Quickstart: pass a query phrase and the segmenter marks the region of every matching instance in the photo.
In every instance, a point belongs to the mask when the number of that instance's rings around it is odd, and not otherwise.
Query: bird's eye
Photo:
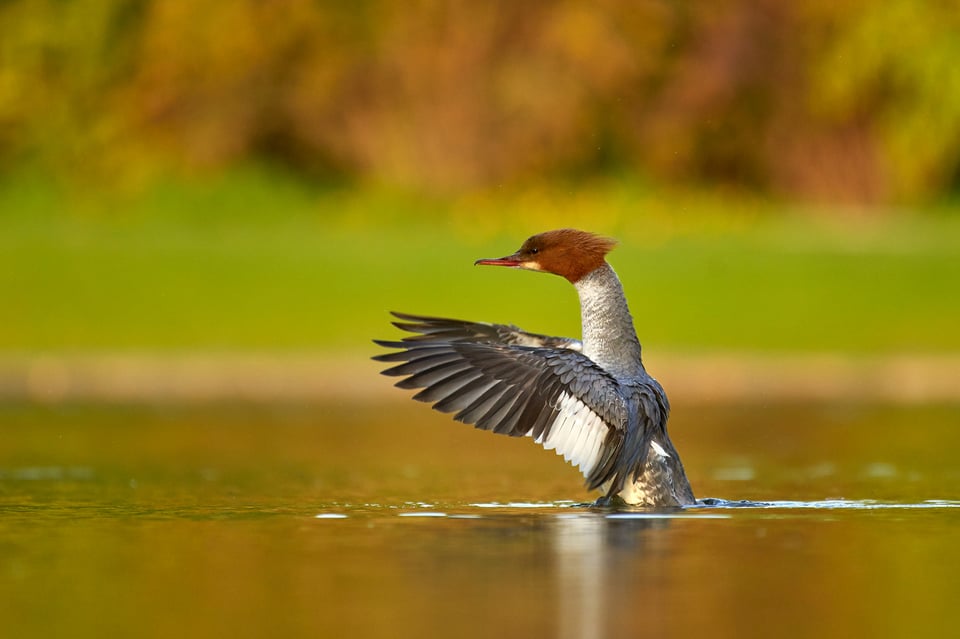
[[[533,247],[535,248],[532,248],[528,251],[532,254],[536,254],[539,252],[539,248]]]

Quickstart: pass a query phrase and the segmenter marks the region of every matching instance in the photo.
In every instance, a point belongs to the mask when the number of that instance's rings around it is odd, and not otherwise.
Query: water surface
[[[529,442],[479,433],[411,402],[382,405],[246,406],[169,407],[9,406],[0,409],[0,610],[5,636],[449,637],[806,636],[946,636],[960,591],[960,481],[958,407],[822,406],[697,407],[677,410],[670,425],[695,490],[705,500],[699,507],[670,511],[613,511],[592,508],[577,472]]]

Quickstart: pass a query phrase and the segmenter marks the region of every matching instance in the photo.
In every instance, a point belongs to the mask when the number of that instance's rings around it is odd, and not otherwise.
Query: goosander
[[[580,468],[589,490],[602,489],[601,504],[616,503],[617,498],[630,505],[649,507],[675,507],[696,503],[677,452],[666,431],[670,407],[662,386],[646,372],[641,360],[641,349],[620,281],[604,257],[617,243],[611,239],[575,229],[561,229],[533,235],[513,254],[500,258],[476,260],[475,265],[492,265],[551,273],[565,277],[577,289],[581,308],[582,340],[528,333],[514,326],[394,313],[396,327],[415,334],[400,341],[374,340],[381,346],[398,350],[373,357],[380,362],[402,362],[383,371],[383,375],[404,377],[395,386],[406,389],[422,389],[412,398],[432,403],[435,410],[455,414],[454,419],[495,433],[528,437]]]

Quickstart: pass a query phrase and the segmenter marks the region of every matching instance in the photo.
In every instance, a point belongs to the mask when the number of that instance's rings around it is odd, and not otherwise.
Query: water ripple
[[[715,511],[773,510],[846,511],[941,509],[960,508],[960,500],[931,499],[913,503],[889,502],[874,500],[829,499],[808,501],[794,500],[753,501],[749,500],[729,500],[717,498],[703,498],[691,507],[673,509],[607,508],[567,500],[547,502],[485,502],[441,505],[422,502],[408,502],[398,505],[364,504],[360,505],[336,504],[336,511],[322,511],[313,516],[317,519],[342,519],[379,513],[397,517],[418,518],[480,519],[517,513],[532,513],[538,510],[556,519],[573,519],[587,517],[600,517],[613,520],[644,519],[730,519],[734,514]]]
[[[892,509],[925,509],[960,508],[960,501],[954,500],[931,499],[916,503],[884,502],[873,500],[860,500],[832,499],[808,501],[786,500],[762,501],[738,500],[728,500],[716,498],[705,498],[700,500],[691,508],[735,508],[758,509],[812,509],[835,510],[840,509],[863,510]]]

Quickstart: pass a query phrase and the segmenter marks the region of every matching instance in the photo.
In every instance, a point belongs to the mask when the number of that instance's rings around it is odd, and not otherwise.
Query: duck
[[[496,266],[554,274],[569,280],[577,292],[580,304],[582,332],[580,340],[528,332],[510,324],[486,323],[394,312],[393,326],[411,334],[399,340],[373,340],[390,351],[372,358],[392,365],[381,374],[401,378],[395,386],[419,391],[412,397],[441,412],[454,414],[453,419],[497,434],[529,438],[546,449],[554,451],[581,471],[588,491],[602,491],[595,504],[675,509],[697,503],[677,451],[667,432],[670,404],[662,385],[647,373],[641,358],[641,347],[620,279],[605,258],[617,241],[588,231],[566,228],[539,233],[528,238],[515,252],[504,257],[477,259],[475,265]]]

